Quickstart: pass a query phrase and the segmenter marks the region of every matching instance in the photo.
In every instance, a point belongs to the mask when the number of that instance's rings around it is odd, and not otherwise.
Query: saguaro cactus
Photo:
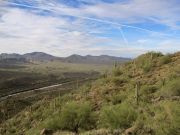
[[[162,78],[162,84],[164,87],[166,80],[165,78]]]
[[[136,73],[136,63],[134,59],[133,61],[133,75],[137,74]]]
[[[114,68],[117,68],[117,61],[115,61],[114,64]]]
[[[137,106],[139,103],[139,95],[140,85],[140,81],[137,81],[136,86],[135,94],[136,102]]]

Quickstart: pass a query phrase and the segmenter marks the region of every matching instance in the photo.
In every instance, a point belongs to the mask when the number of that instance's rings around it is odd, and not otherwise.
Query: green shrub
[[[178,79],[175,79],[171,81],[166,83],[166,84],[162,89],[162,93],[160,93],[164,96],[180,96],[180,78],[176,78]]]
[[[59,115],[61,114],[52,114],[52,116],[51,116],[45,120],[44,125],[44,127],[49,129],[56,130],[60,129],[61,122],[60,121],[60,116]]]
[[[158,90],[157,86],[151,85],[146,85],[144,86],[143,86],[141,90],[141,94],[145,94],[145,95],[154,93],[155,91],[156,93],[157,88]]]
[[[95,118],[93,115],[91,106],[88,102],[84,103],[70,102],[63,106],[61,113],[60,114],[56,114],[52,119],[47,122],[46,127],[53,129],[57,129],[66,130],[72,131],[77,133],[80,129],[82,129],[86,130],[91,129],[95,126],[95,122],[94,118]]]
[[[108,71],[107,70],[105,71],[104,72],[102,75],[103,78],[107,78],[108,76]]]
[[[119,85],[123,83],[125,83],[129,80],[125,77],[113,77],[112,80],[113,83],[118,86]]]
[[[163,56],[164,55],[160,52],[149,52],[149,53],[152,57],[153,59],[159,57]]]
[[[179,135],[180,128],[179,130],[180,118],[179,116],[180,112],[180,106],[178,102],[166,101],[163,102],[163,103],[158,106],[158,109],[157,107],[155,108],[156,114],[155,118],[156,117],[155,121],[152,121],[157,124],[159,125],[155,126],[154,125],[155,130],[155,134],[160,135]],[[166,121],[167,122],[162,122],[162,121]],[[165,117],[166,115],[166,119]]]
[[[145,73],[149,72],[153,66],[153,62],[151,58],[153,55],[150,54],[152,53],[148,53],[140,56],[136,59],[136,63],[137,67],[142,69],[144,72]]]
[[[180,71],[172,71],[168,77],[170,81],[171,80],[178,79],[180,76]]]
[[[151,62],[147,60],[148,61],[144,62],[143,66],[142,64],[142,68],[144,72],[145,73],[146,73],[150,71],[152,67],[152,63]]]
[[[119,76],[123,74],[122,70],[118,67],[116,68],[114,68],[112,72],[114,76]]]
[[[34,129],[36,128],[32,128],[30,129],[26,132],[23,134],[30,135],[40,135],[42,129],[36,129],[38,128]]]
[[[161,65],[170,63],[171,61],[171,56],[169,55],[164,55],[166,56],[162,56],[160,59],[160,63]]]
[[[120,103],[125,100],[125,99],[127,96],[127,95],[120,93],[122,94],[116,94],[112,95],[111,100],[112,104],[115,105]]]
[[[179,118],[180,112],[180,105],[177,103],[173,103],[169,105],[172,106],[170,108],[172,112],[172,116],[171,114],[172,118],[172,119],[171,123],[172,122],[171,126],[168,131],[168,135],[179,135],[180,131],[179,124],[180,126],[180,116]]]
[[[104,128],[117,129],[123,128],[127,128],[131,126],[132,123],[136,120],[137,116],[137,115],[135,111],[130,105],[126,104],[117,104],[119,105],[108,106],[103,108],[100,113],[100,126]]]
[[[142,86],[139,93],[140,95],[139,96],[139,100],[142,102],[140,103],[145,102],[143,103],[151,102],[152,97],[152,93],[153,94],[158,90],[158,86],[152,85],[145,85],[143,86]]]

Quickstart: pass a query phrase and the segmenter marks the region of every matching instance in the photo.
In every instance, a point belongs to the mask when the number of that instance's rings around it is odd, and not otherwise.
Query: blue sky
[[[67,56],[73,54],[88,55],[86,54],[97,55],[106,54],[115,56],[134,57],[148,51],[160,51],[166,53],[180,51],[180,0],[27,0],[0,0],[0,53],[21,53],[21,54],[34,51],[40,51],[52,54],[58,56]]]

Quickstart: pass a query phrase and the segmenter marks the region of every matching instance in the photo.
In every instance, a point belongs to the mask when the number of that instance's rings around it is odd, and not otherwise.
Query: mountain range
[[[0,54],[0,62],[19,62],[39,61],[43,62],[52,61],[60,61],[68,63],[77,63],[94,64],[111,64],[115,62],[122,63],[126,62],[132,59],[128,58],[118,57],[105,55],[95,56],[89,55],[83,56],[75,54],[72,55],[67,57],[58,57],[42,52],[33,52],[31,53],[27,53],[22,55],[14,53],[10,54],[4,53]]]

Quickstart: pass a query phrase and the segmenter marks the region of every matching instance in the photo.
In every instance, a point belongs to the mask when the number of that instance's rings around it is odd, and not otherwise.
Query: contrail
[[[121,27],[119,28],[123,39],[127,46],[128,45],[129,45],[128,41],[125,36],[124,33],[123,29]]]
[[[143,28],[130,25],[127,25],[114,22],[106,20],[100,19],[89,17],[80,16],[67,13],[61,13],[61,14],[69,16],[76,17],[81,19],[94,21],[113,25],[120,27],[118,26],[123,27],[137,29],[143,31],[145,31],[149,33],[152,33],[160,35],[169,36],[173,36],[171,35],[162,33],[158,32],[157,32]],[[3,2],[8,3],[11,5],[14,5],[24,7],[36,9],[40,10],[49,11],[57,13],[57,10],[49,9],[41,7],[37,7],[29,5],[17,3],[13,2],[5,1]]]

